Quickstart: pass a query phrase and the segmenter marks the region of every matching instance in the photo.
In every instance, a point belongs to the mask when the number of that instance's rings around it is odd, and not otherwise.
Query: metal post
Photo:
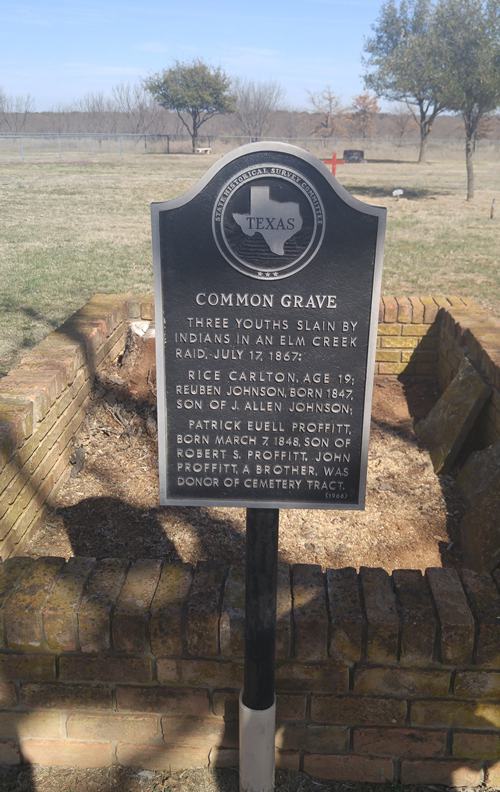
[[[279,509],[247,509],[246,548],[246,592],[244,685],[240,700],[240,792],[270,792],[274,789],[275,695],[275,653],[277,574]]]

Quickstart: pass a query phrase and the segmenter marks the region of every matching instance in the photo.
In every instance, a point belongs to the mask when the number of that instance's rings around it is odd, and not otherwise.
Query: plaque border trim
[[[247,144],[232,150],[212,165],[190,190],[175,199],[151,203],[152,244],[155,296],[155,336],[156,340],[159,500],[161,506],[201,506],[255,508],[314,509],[331,510],[364,510],[365,502],[372,401],[373,393],[378,318],[381,289],[384,246],[387,218],[387,208],[364,203],[350,194],[338,181],[322,161],[299,147],[276,141]],[[286,153],[299,159],[316,169],[345,203],[355,210],[378,218],[369,331],[360,463],[359,501],[354,503],[302,501],[239,499],[221,497],[212,499],[203,497],[169,498],[167,492],[167,416],[165,374],[163,303],[160,239],[160,213],[181,207],[188,203],[201,192],[222,168],[244,156],[253,153]]]

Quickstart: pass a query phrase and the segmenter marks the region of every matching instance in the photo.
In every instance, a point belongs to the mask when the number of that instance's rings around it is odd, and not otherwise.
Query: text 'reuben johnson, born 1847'
[[[361,203],[344,190],[317,159],[302,150],[283,144],[254,144],[238,149],[218,162],[188,195],[152,206],[156,314],[160,499],[165,505],[226,505],[279,508],[296,507],[363,508],[386,210]]]

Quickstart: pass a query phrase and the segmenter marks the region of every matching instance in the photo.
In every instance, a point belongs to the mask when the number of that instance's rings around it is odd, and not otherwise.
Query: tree
[[[332,137],[339,129],[339,118],[343,115],[344,111],[338,98],[328,84],[322,91],[315,93],[309,92],[309,100],[315,111],[321,115],[320,122],[313,130],[314,134],[319,134],[323,137]]]
[[[408,107],[405,103],[397,103],[391,118],[397,137],[397,146],[401,147],[403,143],[403,139],[411,125],[416,123],[415,116],[411,113]]]
[[[259,83],[249,80],[234,80],[233,85],[235,100],[235,115],[239,126],[244,135],[249,136],[252,141],[260,139],[268,127],[271,114],[278,106],[280,101],[283,97],[283,88],[276,82],[272,81]]]
[[[78,101],[77,106],[78,111],[85,114],[85,121],[92,132],[103,134],[107,133],[114,134],[117,132],[117,119],[115,111],[115,106],[112,100],[102,92],[93,93],[89,92]]]
[[[145,87],[163,108],[174,110],[191,138],[193,153],[195,150],[200,128],[211,118],[218,114],[234,112],[234,98],[230,92],[231,81],[229,77],[222,69],[211,67],[199,58],[189,63],[176,61],[174,66],[145,80]]]
[[[34,110],[34,101],[32,96],[28,94],[15,96],[8,96],[0,87],[0,130],[3,126],[7,133],[18,134],[22,133],[26,125],[29,114]]]
[[[355,133],[365,139],[371,132],[374,124],[375,116],[379,113],[380,109],[376,98],[368,93],[364,93],[354,97],[352,105],[351,120]]]
[[[445,92],[445,100],[447,108],[462,115],[465,132],[465,151],[467,182],[467,201],[474,197],[474,178],[473,157],[476,141],[486,118],[500,105],[500,0],[439,0],[436,12],[436,34],[439,39],[441,71],[440,75]]]
[[[147,133],[153,124],[158,114],[161,110],[142,84],[121,83],[113,87],[112,92],[113,108],[125,118],[127,126],[127,131],[136,134],[143,134]]]
[[[364,78],[365,85],[379,96],[393,101],[406,103],[418,123],[420,132],[420,146],[418,162],[424,161],[426,144],[436,117],[445,110],[439,75],[438,55],[434,30],[434,10],[431,0],[401,0],[399,8],[394,0],[386,0],[374,28],[374,36],[368,39],[365,45],[367,56],[364,62],[366,70]]]

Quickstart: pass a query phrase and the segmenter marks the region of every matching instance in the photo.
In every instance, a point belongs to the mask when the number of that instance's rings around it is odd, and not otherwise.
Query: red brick
[[[384,783],[393,781],[394,775],[393,761],[389,759],[371,758],[352,755],[341,756],[306,754],[304,758],[304,771],[314,777],[327,780],[346,782]]]
[[[397,322],[398,306],[397,301],[394,297],[388,296],[383,296],[382,299],[384,306],[384,323],[392,323]]]
[[[220,623],[220,649],[223,656],[239,658],[244,656],[244,630],[245,608],[245,585],[244,570],[240,567],[233,566],[230,570],[225,585]]]
[[[443,662],[453,664],[466,664],[471,662],[474,642],[474,622],[458,576],[454,569],[427,569],[426,574],[431,588],[440,623],[441,655]]]
[[[464,569],[461,574],[463,583],[468,599],[471,604],[476,626],[476,636],[475,659],[477,664],[500,669],[500,596],[491,577],[486,575],[480,575],[470,570]]]
[[[185,564],[166,564],[163,568],[158,587],[152,602],[150,628],[152,652],[158,657],[181,656],[183,652],[183,620],[185,603],[190,587],[192,579],[192,566]]]
[[[276,726],[275,741],[276,748],[281,751],[297,751],[305,749],[307,743],[306,730],[306,725],[302,723],[281,723],[278,721]],[[332,732],[338,728],[326,726],[317,728],[322,729],[326,732],[331,730]],[[237,739],[234,747],[238,747]],[[331,736],[332,742],[334,741],[332,734]]]
[[[278,721],[293,720],[304,720],[306,713],[306,695],[294,694],[278,693],[276,705],[276,713]]]
[[[0,518],[4,515],[10,505],[11,506],[23,488],[26,482],[26,478],[23,472],[15,476],[7,486],[1,495],[0,502]]]
[[[0,678],[4,681],[22,680],[40,682],[53,680],[56,676],[56,672],[55,657],[48,655],[38,655],[4,654],[0,656]]]
[[[455,695],[459,698],[500,700],[500,672],[488,671],[458,671],[455,680]]]
[[[64,558],[38,558],[31,569],[29,577],[24,579],[8,599],[3,610],[6,640],[9,648],[15,650],[28,651],[39,649],[44,643],[44,636],[42,620],[42,611],[58,573],[64,564]]]
[[[402,361],[402,354],[400,350],[396,349],[378,349],[376,355],[376,361],[380,363],[395,363],[400,364]]]
[[[237,720],[239,716],[239,690],[215,690],[212,695],[212,711],[215,716],[223,717],[227,720]]]
[[[294,752],[290,751],[284,751],[276,750],[275,755],[275,765],[277,769],[282,770],[298,772],[300,768],[300,753],[297,751]]]
[[[194,657],[212,657],[219,655],[219,638],[218,634],[219,626],[220,608],[226,571],[224,567],[206,561],[202,561],[197,564],[188,598],[186,610],[186,644],[188,653]]]
[[[239,752],[234,748],[221,748],[216,746],[211,749],[209,759],[210,768],[232,768],[237,769],[239,765]]]
[[[69,374],[63,359],[57,358],[49,358],[37,351],[33,350],[21,359],[20,363],[16,367],[15,371],[22,376],[34,376],[43,380],[49,377],[52,387],[50,404],[53,404],[61,394],[67,385]]]
[[[24,740],[21,745],[21,751],[24,761],[34,764],[45,766],[53,766],[89,768],[107,767],[113,763],[113,749],[111,743],[104,743],[80,741],[65,740]]]
[[[2,443],[0,443],[0,448],[3,448],[3,454],[0,458],[2,465],[11,457],[13,452],[16,447],[21,445],[33,432],[34,426],[33,407],[32,403],[27,401],[21,397],[17,397],[9,394],[5,394],[0,391],[0,428],[2,431]]]
[[[157,686],[151,687],[123,687],[119,686],[116,691],[116,697],[118,709],[123,710],[149,712],[153,712],[161,714],[206,717],[210,715],[208,692],[204,690],[185,689],[179,688],[175,689]]]
[[[398,648],[399,622],[396,605],[395,597],[388,574],[382,569],[362,567],[360,571],[360,578],[363,589],[363,593],[367,622],[367,659],[374,662],[393,662],[397,660]]]
[[[4,708],[15,707],[17,703],[17,698],[15,686],[10,682],[0,682],[0,707]]]
[[[406,702],[394,699],[370,698],[351,696],[325,696],[313,695],[311,706],[311,720],[315,722],[331,723],[350,726],[377,725],[395,725],[404,724],[406,716]]]
[[[330,618],[331,623],[329,652],[332,658],[345,662],[356,662],[360,660],[362,655],[365,620],[361,602],[357,574],[355,568],[345,568],[347,569],[327,570],[326,576]]]
[[[412,307],[412,319],[413,323],[422,323],[424,319],[424,306],[422,302],[419,297],[414,296],[410,296],[409,299],[411,303]]]
[[[31,406],[33,413],[33,419],[34,425],[41,421],[57,398],[58,392],[58,374],[54,372],[43,372],[31,373],[17,369],[13,370],[0,381],[0,397],[4,403],[9,402],[20,405]]]
[[[82,739],[103,741],[108,740],[116,740],[134,743],[140,743],[157,742],[161,740],[161,733],[159,719],[153,715],[128,715],[115,713],[99,715],[87,714],[70,714],[66,723],[68,738],[73,739]]]
[[[15,742],[0,742],[0,765],[15,765],[20,764],[21,760],[20,752],[19,747]]]
[[[347,752],[349,747],[349,730],[340,726],[308,724],[305,729],[305,738],[302,744],[297,746],[309,753],[320,754],[337,754]]]
[[[476,759],[482,761],[486,759],[498,759],[500,756],[500,733],[483,733],[461,732],[456,731],[453,735],[453,756],[468,759]]]
[[[0,463],[0,494],[3,500],[4,493],[6,488],[16,476],[17,472],[18,474],[19,466],[15,462],[11,462],[2,467]]]
[[[154,305],[152,299],[147,300],[142,302],[141,305],[141,318],[144,320],[154,321]]]
[[[114,650],[132,653],[141,653],[149,650],[149,612],[152,600],[157,587],[161,570],[161,561],[152,559],[136,560],[129,569],[114,610],[112,618],[112,638]]]
[[[500,726],[500,704],[488,703],[489,702],[480,703],[472,701],[433,700],[411,702],[410,718],[412,725],[432,727],[432,726],[468,729],[468,728],[487,731]]]
[[[424,665],[432,661],[438,625],[434,613],[432,600],[427,582],[418,570],[394,570],[393,578],[400,621],[401,636],[400,643],[400,661],[405,664]]]
[[[96,352],[104,342],[108,333],[105,320],[97,320],[93,321],[80,318],[75,314],[59,327],[57,332],[78,340],[78,341],[85,353],[86,361],[90,371],[94,373],[96,368],[95,357]]]
[[[433,696],[446,697],[449,691],[450,683],[450,671],[437,669],[429,670],[420,670],[380,667],[382,668],[360,668],[355,671],[354,689],[356,693],[368,695],[376,694],[404,698],[413,698],[417,696]]]
[[[500,785],[500,761],[495,763],[488,766],[486,770],[486,780],[488,788],[497,789]]]
[[[460,762],[448,760],[423,760],[419,761],[403,761],[401,771],[401,784],[437,784],[456,787],[479,785],[483,779],[483,774],[479,763],[464,765]]]
[[[395,323],[387,323],[381,322],[378,326],[378,333],[379,341],[381,336],[401,336],[402,332],[402,325]]]
[[[80,645],[82,652],[99,652],[109,650],[111,646],[111,628],[110,621],[111,615],[125,578],[128,562],[123,559],[108,559],[98,560],[87,581],[78,613],[79,637]]]
[[[276,628],[276,657],[280,660],[286,660],[290,658],[292,654],[292,598],[290,574],[290,568],[288,564],[278,563],[277,586],[277,605]]]
[[[119,764],[128,767],[138,767],[142,769],[157,770],[181,770],[200,767],[207,767],[209,763],[209,750],[205,747],[197,749],[190,747],[181,747],[165,745],[155,746],[151,745],[123,744],[119,743],[117,747],[117,760]]]
[[[112,709],[112,696],[111,689],[102,685],[76,685],[56,683],[32,684],[21,685],[20,692],[20,702],[22,706],[31,709],[56,709],[63,710]]]
[[[63,652],[77,651],[79,647],[78,636],[78,609],[86,581],[95,563],[95,559],[72,557],[61,570],[43,610],[43,624],[48,646],[52,651]]]
[[[4,610],[5,604],[17,589],[26,579],[30,577],[34,564],[34,559],[26,557],[14,557],[0,564],[0,646],[5,647],[4,634]]]
[[[162,717],[162,729],[164,742],[168,745],[174,745],[178,747],[192,747],[196,749],[206,747],[207,753],[214,745],[232,748],[238,748],[238,728],[235,722],[227,723],[220,719],[212,718],[204,720],[197,717]]]
[[[0,712],[0,738],[15,738],[19,739],[36,738],[61,738],[64,736],[62,715],[58,712],[41,711],[33,712],[14,712]]]
[[[407,324],[412,322],[413,316],[413,309],[412,304],[409,298],[405,297],[397,297],[398,308],[398,312],[397,321],[401,323]]]
[[[302,661],[320,661],[326,659],[328,642],[328,617],[326,605],[324,577],[320,567],[315,565],[297,564],[292,567],[293,615],[295,642],[295,656]]]
[[[347,691],[349,686],[349,672],[347,667],[340,665],[328,663],[278,662],[276,668],[276,676],[278,688],[283,691],[309,691],[342,693]]]
[[[438,306],[436,302],[433,297],[426,296],[422,296],[420,299],[424,307],[424,323],[432,323],[436,318],[438,310]]]
[[[69,655],[60,657],[60,677],[62,681],[72,681],[91,682],[97,680],[104,682],[133,683],[150,682],[152,678],[152,666],[151,659],[147,657],[125,657],[100,655],[96,656],[83,654],[79,655]]]
[[[367,754],[377,756],[392,756],[396,758],[427,758],[445,756],[447,744],[447,731],[428,731],[420,729],[386,729],[377,727],[368,729],[355,729],[353,735],[353,752],[360,754]]]
[[[176,685],[198,687],[221,687],[240,686],[243,673],[243,663],[214,660],[198,660],[192,659],[175,660],[160,658],[157,663],[158,682],[168,685]]]

